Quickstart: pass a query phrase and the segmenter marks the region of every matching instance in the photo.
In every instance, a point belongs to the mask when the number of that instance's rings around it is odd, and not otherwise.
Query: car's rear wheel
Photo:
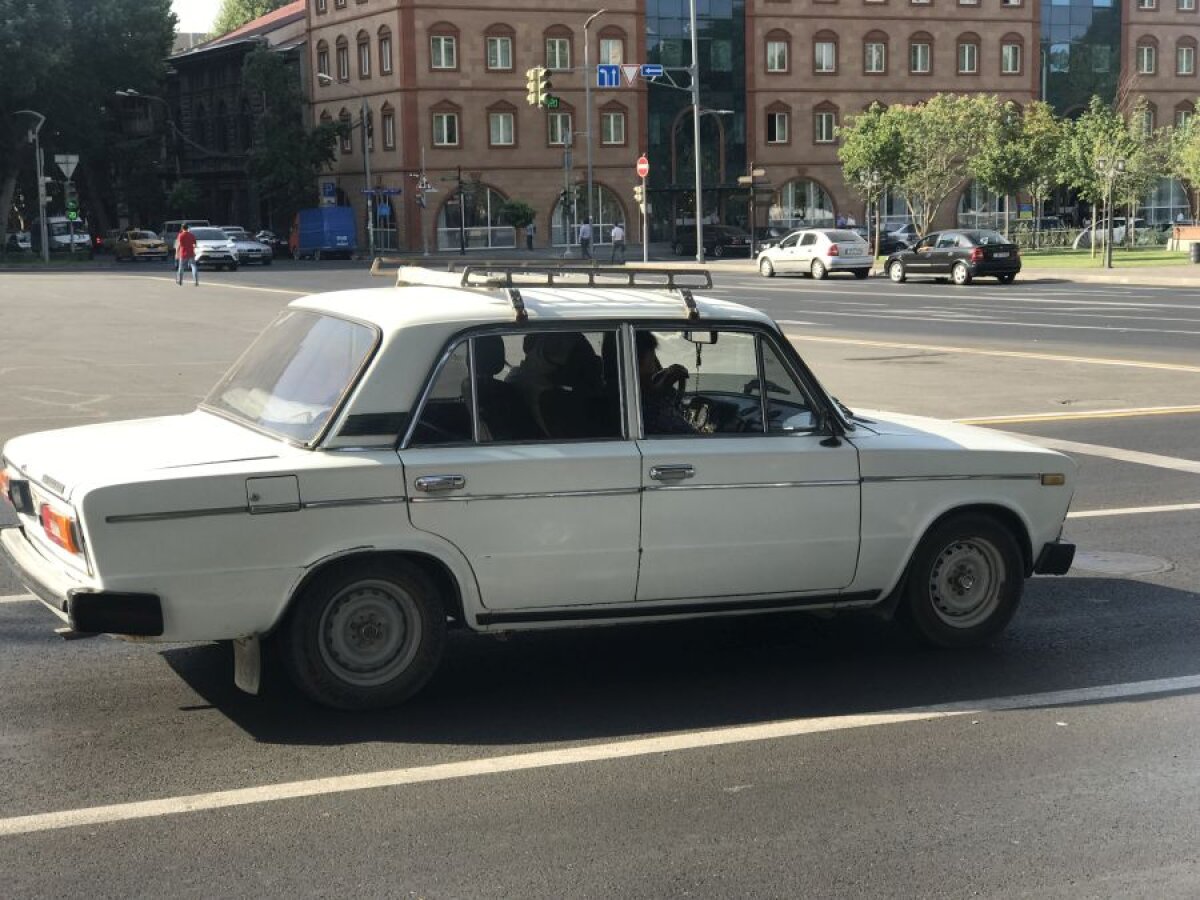
[[[762,276],[769,278],[774,277],[776,273],[775,267],[769,258],[763,257],[759,263],[759,271]]]
[[[824,264],[819,260],[813,260],[811,267],[811,275],[815,280],[822,280],[828,277],[828,270]]]
[[[903,283],[906,279],[905,267],[901,261],[897,260],[888,265],[888,275],[891,281],[895,283]]]
[[[997,281],[1001,284],[1007,285],[1013,283],[1015,279],[1015,273],[1006,274],[997,276]]]
[[[674,245],[673,250],[676,256],[685,256],[685,248],[682,242],[677,241]]]
[[[954,284],[962,286],[970,284],[972,280],[971,274],[965,263],[959,262],[954,265],[952,272],[952,279]]]
[[[262,260],[263,267],[264,266],[268,266],[272,264],[273,260],[271,258],[267,258]]]
[[[435,586],[419,569],[402,563],[375,561],[339,567],[317,577],[300,595],[282,634],[283,658],[293,680],[304,693],[320,704],[343,709],[363,709],[390,706],[407,699],[424,685],[439,664],[445,642],[446,614]]]
[[[726,252],[724,245],[718,244],[713,247],[712,254],[714,257],[719,258],[724,257]]]
[[[870,269],[854,269],[854,276],[858,279],[862,280],[867,278],[870,273]]]
[[[901,612],[910,626],[923,641],[940,647],[963,647],[977,645],[991,638],[1007,625],[1018,607],[1023,591],[1023,569],[1021,553],[1014,535],[996,520],[983,514],[965,513],[950,518],[936,525],[924,536],[910,562],[904,585]]]

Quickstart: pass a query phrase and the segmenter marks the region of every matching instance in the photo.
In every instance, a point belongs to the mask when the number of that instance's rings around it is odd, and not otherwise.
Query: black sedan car
[[[750,256],[751,235],[741,228],[719,225],[704,225],[703,236],[705,255],[718,258],[739,255]],[[688,256],[696,254],[696,244],[695,227],[681,227],[677,232],[673,244],[674,253],[679,256]]]
[[[967,285],[977,276],[994,277],[1002,284],[1010,284],[1022,268],[1018,246],[1008,241],[1000,233],[990,230],[956,229],[932,233],[919,240],[912,248],[897,251],[888,257],[885,269],[892,282],[902,283],[910,276],[926,276],[941,280],[952,279],[955,284]]]

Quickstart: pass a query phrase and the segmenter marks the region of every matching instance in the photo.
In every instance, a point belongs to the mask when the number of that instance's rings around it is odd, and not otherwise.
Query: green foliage
[[[1034,101],[1025,108],[1022,125],[1022,140],[1025,156],[1027,180],[1025,187],[1034,199],[1035,219],[1041,214],[1044,201],[1058,184],[1058,161],[1059,149],[1064,137],[1064,125],[1054,114],[1050,105],[1042,101]]]
[[[1082,198],[1094,204],[1103,202],[1107,182],[1098,164],[1100,159],[1112,160],[1129,157],[1133,151],[1131,134],[1122,115],[1096,97],[1092,97],[1087,110],[1077,119],[1063,123],[1063,139],[1060,144],[1057,165],[1060,182],[1074,188]]]
[[[501,219],[516,228],[523,229],[529,226],[535,220],[535,209],[521,200],[511,199],[504,202],[500,211]]]
[[[899,183],[904,178],[905,148],[899,123],[901,118],[897,107],[886,107],[874,102],[869,109],[860,115],[848,117],[845,125],[836,130],[840,141],[838,152],[846,182],[868,202],[878,197],[887,186]]]
[[[172,214],[184,217],[195,214],[200,202],[200,195],[198,187],[195,182],[189,179],[182,179],[176,183],[167,198],[167,205]]]
[[[1170,153],[1169,170],[1171,174],[1185,182],[1193,195],[1192,216],[1194,222],[1200,215],[1200,205],[1195,201],[1200,194],[1200,121],[1195,114],[1187,118],[1185,125],[1174,128],[1170,140]],[[1200,109],[1199,100],[1196,108]]]
[[[283,54],[261,48],[246,56],[243,74],[247,95],[262,97],[266,104],[259,121],[260,128],[250,153],[249,172],[263,198],[269,201],[276,220],[289,221],[297,210],[316,204],[316,176],[334,160],[337,143],[345,128],[340,123],[321,125],[314,129],[306,129],[300,115],[305,103],[296,66]]]
[[[287,5],[290,0],[223,0],[214,22],[211,34],[214,37],[226,34],[259,17]]]

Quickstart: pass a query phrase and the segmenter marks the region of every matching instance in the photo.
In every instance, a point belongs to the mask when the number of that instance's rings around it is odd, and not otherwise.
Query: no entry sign
[[[649,162],[646,156],[643,155],[638,158],[636,165],[636,172],[639,177],[643,178],[647,177],[650,169]]]

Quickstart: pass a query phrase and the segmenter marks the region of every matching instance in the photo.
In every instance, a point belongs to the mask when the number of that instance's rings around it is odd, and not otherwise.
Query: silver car
[[[234,243],[221,229],[214,227],[194,227],[189,230],[196,240],[195,254],[197,266],[211,266],[217,269],[226,268],[234,271],[238,265],[238,258],[235,252]]]
[[[827,228],[811,228],[794,231],[775,245],[764,250],[757,256],[759,273],[766,277],[772,277],[776,274],[808,274],[817,279],[825,279],[831,272],[850,271],[859,279],[868,277],[874,261],[869,245],[860,235],[847,229]]]
[[[233,243],[234,252],[240,264],[258,263],[264,265],[270,265],[273,260],[273,251],[270,246],[250,236],[245,229],[234,226],[225,226],[221,229]]]

